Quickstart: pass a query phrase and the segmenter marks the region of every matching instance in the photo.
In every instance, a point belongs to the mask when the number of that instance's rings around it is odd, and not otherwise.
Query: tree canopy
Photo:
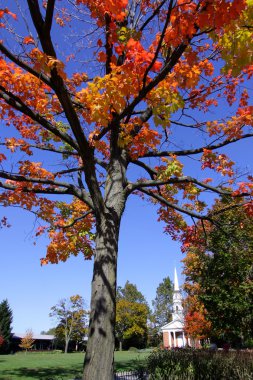
[[[0,203],[4,206],[22,207],[35,215],[39,223],[36,235],[47,234],[50,240],[42,264],[66,261],[69,256],[82,254],[86,260],[94,257],[89,338],[84,369],[84,380],[113,378],[114,331],[116,298],[116,277],[119,231],[126,203],[130,196],[138,196],[157,205],[160,220],[166,222],[166,230],[174,238],[180,237],[183,230],[184,245],[189,243],[195,227],[187,226],[190,219],[212,222],[213,215],[207,212],[208,200],[205,194],[230,195],[234,200],[243,194],[245,198],[241,203],[245,211],[252,214],[252,176],[237,179],[235,166],[226,151],[238,141],[252,137],[252,107],[249,89],[252,78],[252,0],[161,0],[157,1],[137,0],[22,0],[9,3],[0,0],[0,12],[2,35],[0,45],[0,117],[1,121],[0,186],[1,190]],[[1,225],[8,223],[3,217]]]

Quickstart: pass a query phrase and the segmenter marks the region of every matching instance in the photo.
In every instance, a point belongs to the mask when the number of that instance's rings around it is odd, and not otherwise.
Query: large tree
[[[55,306],[51,307],[50,317],[54,318],[58,323],[55,332],[56,338],[61,339],[65,342],[65,346],[64,351],[66,354],[68,351],[69,343],[71,339],[75,340],[77,344],[80,342],[85,335],[87,330],[87,312],[84,308],[84,302],[83,298],[79,295],[74,295],[67,299],[63,299],[58,302]]]
[[[35,214],[41,222],[36,235],[46,232],[51,240],[43,263],[65,261],[69,256],[82,253],[87,260],[94,256],[89,337],[85,359],[84,380],[112,379],[113,375],[114,334],[116,301],[116,273],[120,224],[127,200],[132,194],[160,205],[159,217],[167,223],[167,230],[175,239],[186,226],[183,214],[195,219],[211,221],[211,216],[206,214],[202,194],[208,192],[238,196],[251,193],[251,177],[234,194],[233,164],[221,149],[241,140],[252,137],[252,110],[247,89],[252,76],[252,0],[188,0],[139,0],[44,0],[23,0],[7,3],[1,0],[0,11],[2,33],[0,47],[0,113],[2,134],[0,161],[1,204],[21,207]],[[210,184],[210,170],[207,178],[196,170],[190,170],[193,162],[203,169],[207,168],[223,175],[221,182],[216,174]],[[215,107],[221,107],[222,116],[214,116]]]
[[[0,346],[0,353],[9,353],[11,348],[12,334],[12,327],[13,315],[7,299],[4,299],[0,304],[0,335],[2,344]]]
[[[253,331],[253,226],[252,217],[248,217],[243,210],[237,209],[232,209],[217,215],[215,219],[215,225],[205,231],[206,235],[200,229],[199,233],[202,237],[202,244],[196,247],[190,246],[185,259],[186,287],[189,295],[188,300],[191,304],[191,310],[188,316],[190,321],[191,314],[198,311],[192,307],[192,300],[195,299],[195,304],[202,304],[202,316],[202,320],[208,320],[211,325],[209,329],[209,334],[226,341],[235,344],[252,337]],[[224,204],[229,205],[229,201],[223,200],[223,203],[218,203],[214,209],[223,208]],[[198,328],[201,329],[199,324]]]

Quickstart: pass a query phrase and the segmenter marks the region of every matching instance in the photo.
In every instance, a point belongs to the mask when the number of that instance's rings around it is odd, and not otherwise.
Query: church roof
[[[175,320],[174,320],[161,327],[161,329],[162,331],[178,329],[182,330],[184,327],[184,322],[182,320],[178,319],[177,319]]]

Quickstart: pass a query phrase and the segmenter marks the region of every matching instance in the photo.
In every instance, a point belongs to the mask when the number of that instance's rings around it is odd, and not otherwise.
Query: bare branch
[[[152,179],[154,179],[154,177],[157,173],[154,169],[150,167],[141,161],[137,160],[130,160],[131,163],[138,166],[142,168],[149,174]]]
[[[141,188],[141,192],[145,194],[167,206],[176,210],[181,213],[185,214],[191,217],[196,218],[200,220],[207,220],[211,222],[212,224],[212,219],[208,216],[199,214],[193,211],[186,209],[175,204],[170,202],[160,195],[157,194],[152,192],[153,191],[149,191],[142,189]]]
[[[199,148],[193,149],[178,150],[170,151],[166,151],[156,152],[152,151],[148,152],[141,157],[147,157],[167,157],[172,155],[181,156],[193,155],[201,153],[203,153],[204,149],[209,150],[214,150],[220,148],[238,141],[247,138],[253,137],[253,133],[247,133],[249,134],[245,134],[240,137],[236,137],[231,139],[228,139],[218,144],[208,145]]]
[[[137,189],[141,190],[146,187],[154,187],[166,185],[171,184],[193,183],[201,187],[221,195],[232,195],[232,191],[224,190],[221,188],[209,185],[202,182],[192,177],[188,176],[185,176],[181,177],[176,177],[170,178],[166,180],[161,181],[157,180],[147,181],[139,181],[135,183],[130,183],[127,187],[129,192],[132,192]],[[240,196],[250,195],[248,193],[246,194],[240,194]]]
[[[45,19],[44,28],[46,32],[50,32],[52,25],[53,16],[55,4],[55,0],[48,0],[47,2],[46,15]]]

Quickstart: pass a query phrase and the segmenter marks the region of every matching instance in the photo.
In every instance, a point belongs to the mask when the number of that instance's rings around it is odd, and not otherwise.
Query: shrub
[[[135,347],[129,347],[128,351],[137,352],[138,352],[138,349]]]
[[[228,380],[249,380],[253,378],[253,353],[245,352],[231,352],[227,353],[223,352],[216,352],[192,350],[188,350],[184,350],[174,351],[158,350],[152,353],[148,358],[147,365],[151,380],[166,380],[170,379],[177,380]]]

